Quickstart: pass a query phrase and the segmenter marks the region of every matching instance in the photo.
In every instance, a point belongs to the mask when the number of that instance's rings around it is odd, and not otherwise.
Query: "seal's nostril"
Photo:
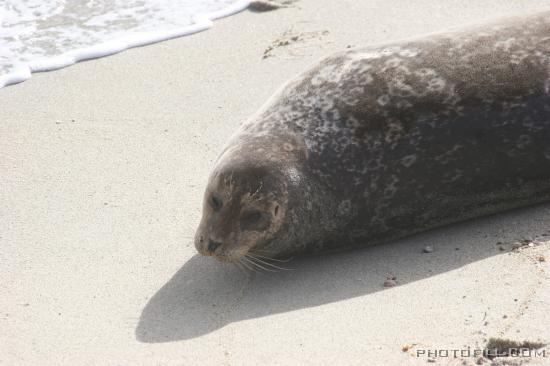
[[[202,235],[199,237],[199,242],[202,243],[203,243],[204,239]]]
[[[208,246],[207,248],[209,252],[213,253],[222,243],[216,242],[212,240],[209,240]]]

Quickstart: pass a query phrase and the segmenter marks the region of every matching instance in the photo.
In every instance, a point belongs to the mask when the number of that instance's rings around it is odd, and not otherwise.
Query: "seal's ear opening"
[[[279,205],[276,205],[274,209],[274,216],[277,216],[278,214],[279,209]]]

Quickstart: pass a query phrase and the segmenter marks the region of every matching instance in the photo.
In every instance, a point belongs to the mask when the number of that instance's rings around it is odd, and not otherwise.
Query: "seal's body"
[[[217,161],[206,191],[203,218],[196,237],[196,246],[200,252],[224,261],[235,261],[250,253],[272,258],[299,254],[324,252],[377,243],[446,224],[522,206],[550,200],[550,11],[448,33],[339,53],[325,59],[281,89],[232,139]]]

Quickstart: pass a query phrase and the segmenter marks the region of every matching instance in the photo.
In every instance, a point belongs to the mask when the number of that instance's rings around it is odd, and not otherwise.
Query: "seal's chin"
[[[245,259],[250,248],[243,247],[239,247],[231,250],[223,250],[212,253],[209,255],[218,261],[224,263],[238,263]]]
[[[219,262],[226,263],[237,263],[243,261],[250,249],[250,247],[243,245],[234,245],[226,243],[217,242],[210,240],[205,242],[203,235],[198,235],[195,241],[195,246],[200,255],[211,257]]]

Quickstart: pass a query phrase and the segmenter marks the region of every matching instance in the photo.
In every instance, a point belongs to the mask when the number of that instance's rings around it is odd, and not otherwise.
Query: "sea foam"
[[[201,31],[211,27],[213,20],[235,13],[249,6],[249,0],[47,0],[4,0],[4,4],[0,11],[0,87],[24,81],[30,77],[33,72],[48,71],[64,67],[80,61],[114,54],[129,48],[141,46]]]

